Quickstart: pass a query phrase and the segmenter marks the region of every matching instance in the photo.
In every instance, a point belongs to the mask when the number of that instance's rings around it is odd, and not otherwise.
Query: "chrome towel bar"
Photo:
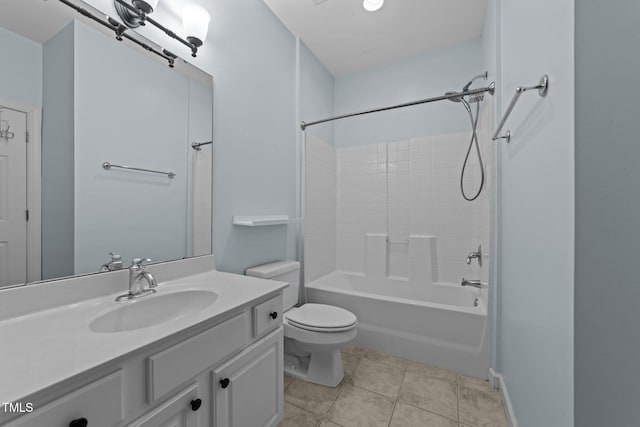
[[[512,111],[520,97],[526,91],[534,89],[538,89],[538,93],[541,97],[545,97],[548,91],[549,80],[547,75],[543,75],[540,79],[538,85],[527,87],[517,87],[514,95],[500,122],[496,131],[491,140],[505,139],[508,144],[510,142],[511,134],[509,130],[503,135],[499,136],[499,135]]]
[[[165,175],[170,179],[175,177],[177,175],[173,172],[169,172],[153,170],[141,168],[131,167],[123,165],[119,165],[113,164],[109,162],[102,163],[102,167],[107,170],[114,168],[118,168],[122,169],[139,171]]]

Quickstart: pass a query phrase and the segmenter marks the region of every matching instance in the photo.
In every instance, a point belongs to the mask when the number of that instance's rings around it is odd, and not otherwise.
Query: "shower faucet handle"
[[[479,266],[482,266],[482,249],[481,245],[478,245],[478,250],[474,252],[470,252],[466,259],[466,263],[470,266],[472,259],[477,259]]]

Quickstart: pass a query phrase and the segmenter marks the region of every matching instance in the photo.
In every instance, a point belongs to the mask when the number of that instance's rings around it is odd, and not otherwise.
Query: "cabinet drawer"
[[[258,337],[280,325],[282,321],[283,312],[282,314],[283,304],[282,295],[277,296],[272,298],[253,307],[252,313],[253,319],[253,336]]]
[[[94,382],[40,408],[35,408],[34,412],[24,416],[9,424],[10,427],[68,427],[72,421],[85,418],[91,427],[112,427],[124,419],[122,400],[122,371],[118,371]]]
[[[244,312],[232,318],[195,336],[152,356],[148,360],[148,389],[147,396],[149,403],[153,402],[192,379],[199,373],[246,346],[246,330],[248,319],[248,314]]]

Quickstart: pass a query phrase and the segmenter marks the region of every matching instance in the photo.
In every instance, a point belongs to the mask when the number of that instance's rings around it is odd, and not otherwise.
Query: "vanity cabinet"
[[[80,387],[61,384],[51,390],[42,391],[50,403],[39,407],[36,402],[34,412],[20,416],[7,423],[0,422],[1,427],[261,427],[276,426],[283,416],[283,359],[282,294],[269,295],[254,302],[227,312],[216,321],[212,320],[192,327],[129,355],[122,360],[107,364],[86,373],[86,383],[79,382]]]

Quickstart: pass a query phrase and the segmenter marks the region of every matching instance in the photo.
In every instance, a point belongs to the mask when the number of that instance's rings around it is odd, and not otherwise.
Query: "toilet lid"
[[[354,314],[344,309],[333,306],[321,304],[305,304],[286,313],[286,317],[290,324],[305,329],[314,331],[335,332],[348,330],[353,328],[357,323],[357,319]]]

